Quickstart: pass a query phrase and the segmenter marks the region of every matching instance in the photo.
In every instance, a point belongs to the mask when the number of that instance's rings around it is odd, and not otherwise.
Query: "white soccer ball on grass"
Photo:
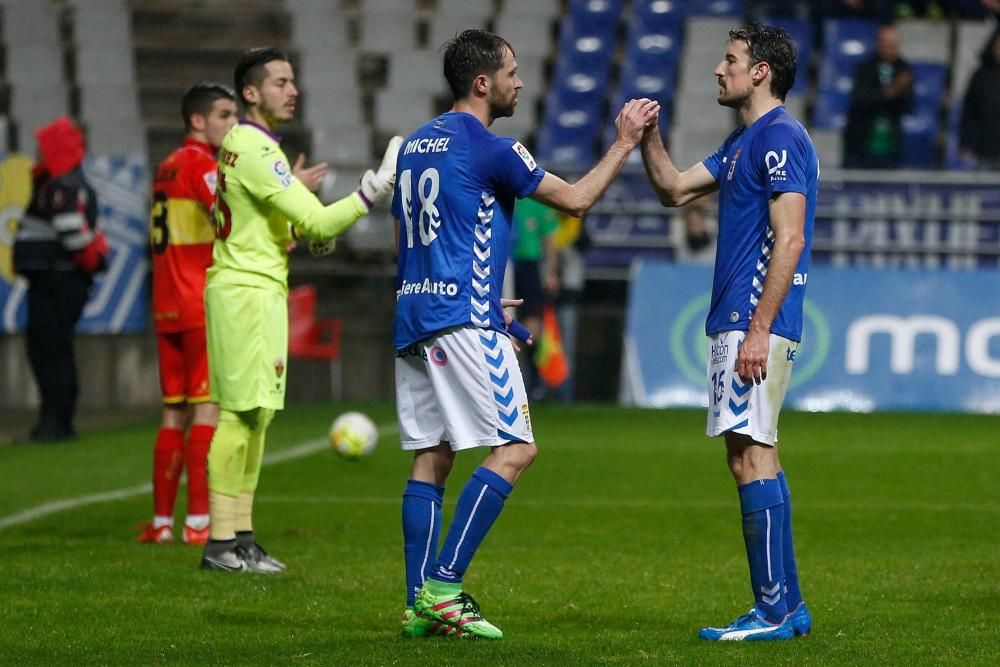
[[[337,417],[331,425],[329,434],[331,445],[337,453],[349,459],[356,459],[371,454],[375,449],[378,438],[377,428],[373,421],[365,414],[358,412],[347,412]]]

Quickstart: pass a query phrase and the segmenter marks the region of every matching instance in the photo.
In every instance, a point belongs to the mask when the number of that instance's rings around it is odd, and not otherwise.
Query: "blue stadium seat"
[[[937,153],[938,121],[936,112],[914,113],[903,118],[903,167],[930,169],[938,167]]]
[[[536,155],[540,161],[589,166],[595,159],[594,142],[600,123],[599,116],[584,109],[568,109],[560,111],[552,112],[547,111],[546,120],[538,132]]]
[[[940,106],[946,92],[947,66],[937,63],[914,62],[910,64],[914,74],[914,88],[915,108],[916,112],[927,111],[935,112]]]
[[[635,0],[633,3],[632,30],[644,33],[676,34],[681,30],[685,16],[685,9],[683,0]]]
[[[818,129],[831,130],[842,130],[846,124],[847,113],[850,105],[850,94],[845,94],[835,90],[820,90],[818,95],[814,112],[812,127]]]
[[[688,4],[688,16],[723,16],[742,17],[744,13],[744,4],[742,0],[691,0]]]
[[[621,18],[623,5],[623,0],[571,0],[566,20],[573,27],[575,34],[594,35],[599,35],[612,38]]]
[[[822,90],[835,90],[841,93],[850,93],[853,82],[854,69],[859,62],[871,57],[879,25],[873,21],[854,19],[827,19],[824,23],[824,45],[822,63],[819,74],[818,88]]]

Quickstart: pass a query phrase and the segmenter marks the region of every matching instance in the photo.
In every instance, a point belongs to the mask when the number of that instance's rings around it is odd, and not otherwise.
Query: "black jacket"
[[[912,85],[908,92],[891,99],[886,98],[883,91],[883,81],[880,75],[881,61],[876,57],[858,65],[855,71],[853,89],[844,137],[844,166],[865,166],[871,156],[870,145],[872,130],[879,119],[887,119],[895,149],[889,156],[890,161],[901,158],[903,139],[901,118],[912,109],[913,99]],[[905,61],[899,59],[889,65],[891,72],[890,81],[902,72],[911,69]]]
[[[976,71],[970,81],[963,103],[960,130],[960,148],[970,150],[979,158],[995,159],[1000,158],[1000,64],[990,55],[984,57],[984,63]]]
[[[36,271],[79,271],[74,258],[80,256],[93,242],[97,233],[96,227],[98,214],[97,199],[94,191],[84,178],[80,167],[59,177],[52,177],[45,171],[35,177],[31,200],[15,237],[14,254],[14,266],[17,273],[28,273]]]

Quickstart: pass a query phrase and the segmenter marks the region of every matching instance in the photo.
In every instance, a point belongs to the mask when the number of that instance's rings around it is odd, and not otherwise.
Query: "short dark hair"
[[[192,114],[198,114],[207,117],[211,112],[215,101],[222,99],[236,100],[235,93],[229,86],[219,82],[211,81],[202,81],[190,87],[183,96],[181,104],[181,112],[186,132],[192,129],[190,119]]]
[[[747,43],[751,66],[764,61],[769,64],[772,75],[770,90],[775,97],[784,101],[788,92],[794,84],[796,75],[797,53],[794,43],[786,30],[779,27],[750,23],[740,28],[731,30],[729,34],[730,42],[740,40]]]
[[[514,53],[513,49],[507,40],[495,34],[480,29],[470,29],[458,34],[444,45],[444,74],[455,100],[459,100],[468,96],[475,77],[481,74],[491,76],[502,68],[505,48]]]
[[[259,87],[266,74],[266,64],[275,60],[289,61],[288,55],[279,49],[272,47],[257,47],[244,52],[236,64],[234,72],[234,86],[244,105],[249,104],[243,95],[243,90],[246,85],[253,85]]]

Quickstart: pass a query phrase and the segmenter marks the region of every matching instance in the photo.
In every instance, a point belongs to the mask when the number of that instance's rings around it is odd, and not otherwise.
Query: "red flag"
[[[554,308],[550,305],[545,305],[543,309],[542,331],[535,355],[535,361],[539,375],[548,386],[554,388],[563,384],[569,378],[569,369]]]

